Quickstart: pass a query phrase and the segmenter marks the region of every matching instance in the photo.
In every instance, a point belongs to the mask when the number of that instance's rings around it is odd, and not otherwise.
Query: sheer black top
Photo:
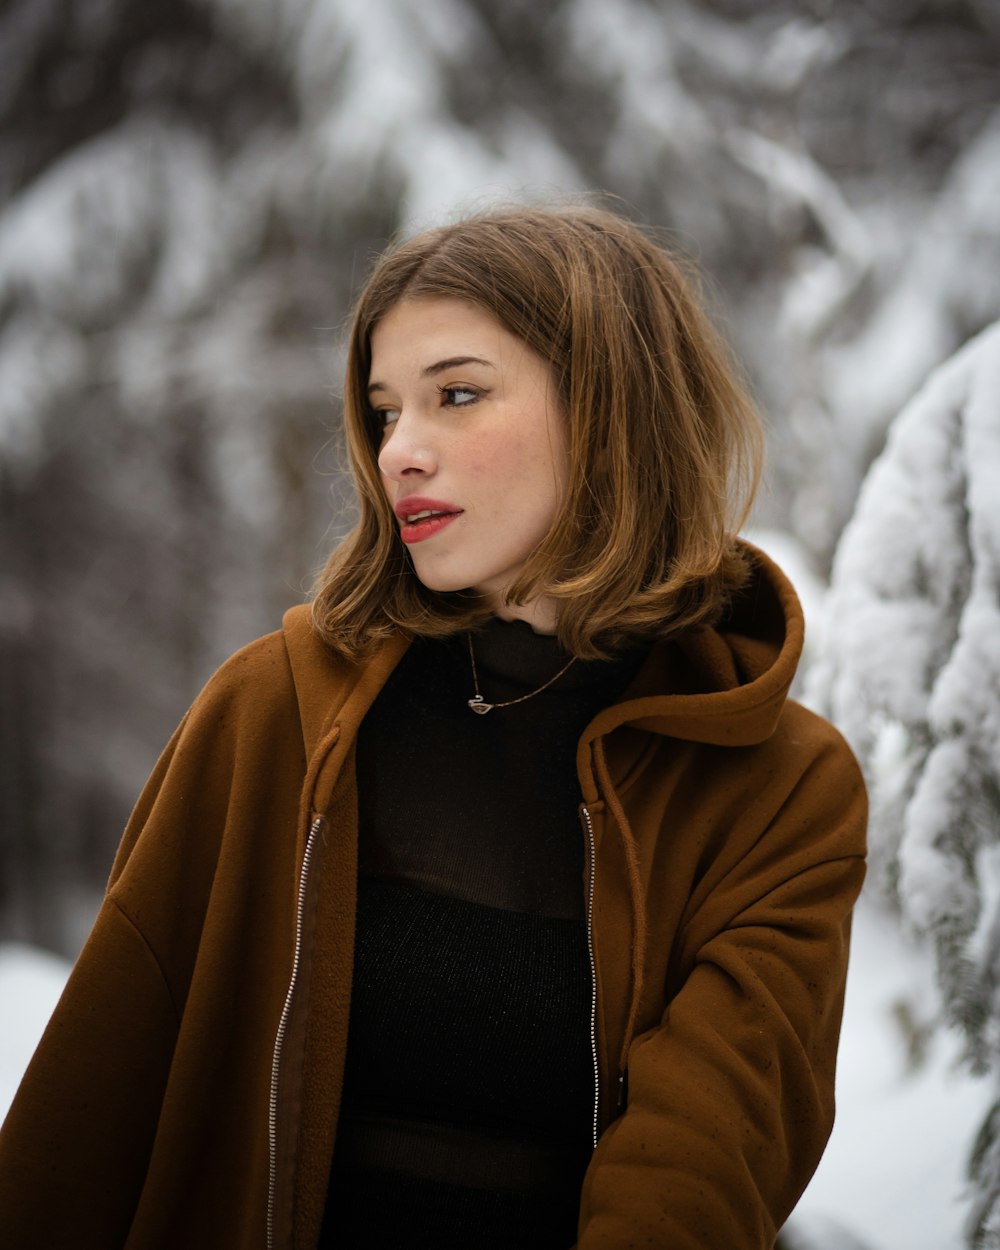
[[[549,688],[519,704],[477,716],[466,704],[474,692],[468,635],[451,640],[415,640],[369,711],[360,731],[357,753],[360,849],[355,970],[343,1098],[321,1245],[555,1248],[575,1242],[580,1183],[589,1157],[594,1082],[590,1034],[591,980],[584,909],[585,852],[575,765],[576,740],[590,719],[619,696],[643,660],[642,650],[610,662],[577,662]],[[569,659],[553,638],[535,634],[525,623],[494,621],[472,638],[483,697],[496,704],[534,691]]]

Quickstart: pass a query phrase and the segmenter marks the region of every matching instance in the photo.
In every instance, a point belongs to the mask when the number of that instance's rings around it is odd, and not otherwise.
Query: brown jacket
[[[398,639],[360,669],[337,660],[312,633],[307,608],[289,611],[282,630],[240,651],[208,682],[163,754],[130,820],[96,924],[0,1133],[0,1244],[24,1250],[259,1250],[316,1246],[336,1125],[350,1001],[356,865],[355,735],[362,716],[406,646]],[[814,1169],[832,1125],[834,1064],[842,1003],[850,911],[863,877],[864,792],[854,759],[833,729],[786,698],[801,646],[803,618],[784,577],[761,556],[757,576],[723,625],[656,649],[623,700],[594,718],[578,747],[595,985],[594,1043],[599,1082],[594,1124],[598,1141],[582,1192],[578,1250],[615,1250],[632,1244],[682,1250],[765,1250]]]

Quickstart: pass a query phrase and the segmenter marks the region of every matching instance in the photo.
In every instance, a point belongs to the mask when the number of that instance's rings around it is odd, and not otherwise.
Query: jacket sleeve
[[[157,958],[146,939],[109,891],[22,1081],[0,1132],[0,1229],[5,1244],[24,1246],[68,1244],[111,1248],[125,1242],[152,1145],[179,1022],[178,1009]],[[169,772],[183,723],[162,755],[128,823],[112,874],[112,883],[123,868]]]
[[[257,812],[268,814],[269,795],[284,769],[298,778],[302,739],[292,701],[274,694],[286,690],[278,648],[265,640],[228,661],[200,694],[158,762],[128,822],[97,919],[23,1079],[0,1134],[0,1245],[23,1248],[72,1246],[77,1250],[108,1250],[128,1244],[151,1244],[134,1233],[141,1204],[172,1203],[150,1195],[150,1169],[173,1123],[163,1124],[169,1096],[175,1120],[183,1113],[198,1124],[200,1094],[217,1053],[229,1055],[221,1043],[205,1047],[203,1038],[234,1010],[224,984],[191,1004],[196,975],[210,991],[215,968],[223,967],[233,940],[222,921],[239,910],[227,900],[239,896],[246,873],[242,851]],[[269,860],[261,875],[281,887],[283,859],[272,872]],[[208,931],[209,902],[219,896],[221,916]],[[274,854],[294,858],[294,839],[270,838],[275,845],[292,844]],[[247,975],[266,983],[267,972],[254,965]],[[198,1158],[196,1140],[181,1165]],[[204,1055],[205,1067],[194,1066],[191,1054]],[[272,742],[291,743],[280,756]],[[161,1244],[173,1244],[166,1229]]]
[[[672,1250],[770,1250],[781,1226],[816,1167],[832,1127],[836,1052],[843,1004],[851,911],[864,877],[865,795],[857,765],[838,737],[804,773],[758,838],[721,848],[704,879],[693,891],[671,957],[667,1005],[658,1024],[637,1036],[628,1050],[627,1109],[602,1134],[587,1173],[582,1194],[579,1250],[613,1250],[626,1246],[668,1247]]]
[[[24,1247],[66,1245],[107,1248],[124,1245],[148,1162],[178,1026],[178,1014],[154,954],[133,924],[109,898],[101,908],[94,929],[72,973],[0,1133],[0,1228],[4,1245]]]

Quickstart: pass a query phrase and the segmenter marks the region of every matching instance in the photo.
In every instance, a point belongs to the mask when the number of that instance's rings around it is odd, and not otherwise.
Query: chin
[[[488,570],[462,568],[454,565],[450,568],[430,566],[422,568],[411,552],[411,564],[416,577],[428,589],[441,594],[463,592],[470,596],[477,596],[495,604],[503,602],[503,592],[520,570],[520,564],[512,571],[507,565]]]
[[[423,573],[414,566],[414,572],[418,580],[428,589],[437,593],[451,593],[466,592],[470,594],[478,593],[468,580],[455,577],[449,577],[443,574]]]

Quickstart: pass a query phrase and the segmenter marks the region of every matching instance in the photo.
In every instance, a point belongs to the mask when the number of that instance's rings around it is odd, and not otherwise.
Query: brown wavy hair
[[[689,266],[637,227],[612,213],[592,207],[529,208],[488,212],[420,234],[394,247],[379,260],[356,306],[349,344],[344,401],[347,446],[359,502],[359,522],[334,551],[317,583],[312,611],[318,632],[337,652],[360,658],[391,632],[440,637],[475,627],[490,615],[490,606],[474,591],[441,593],[424,588],[414,571],[378,473],[380,425],[367,400],[372,333],[380,319],[402,298],[457,298],[480,306],[549,363],[568,423],[569,470],[566,492],[552,526],[507,592],[507,602],[519,605],[541,594],[556,600],[557,634],[564,648],[584,659],[608,655],[635,638],[665,638],[717,619],[730,595],[747,579],[746,559],[734,540],[758,485],[763,441],[760,419],[728,351],[705,314],[696,276]]]

